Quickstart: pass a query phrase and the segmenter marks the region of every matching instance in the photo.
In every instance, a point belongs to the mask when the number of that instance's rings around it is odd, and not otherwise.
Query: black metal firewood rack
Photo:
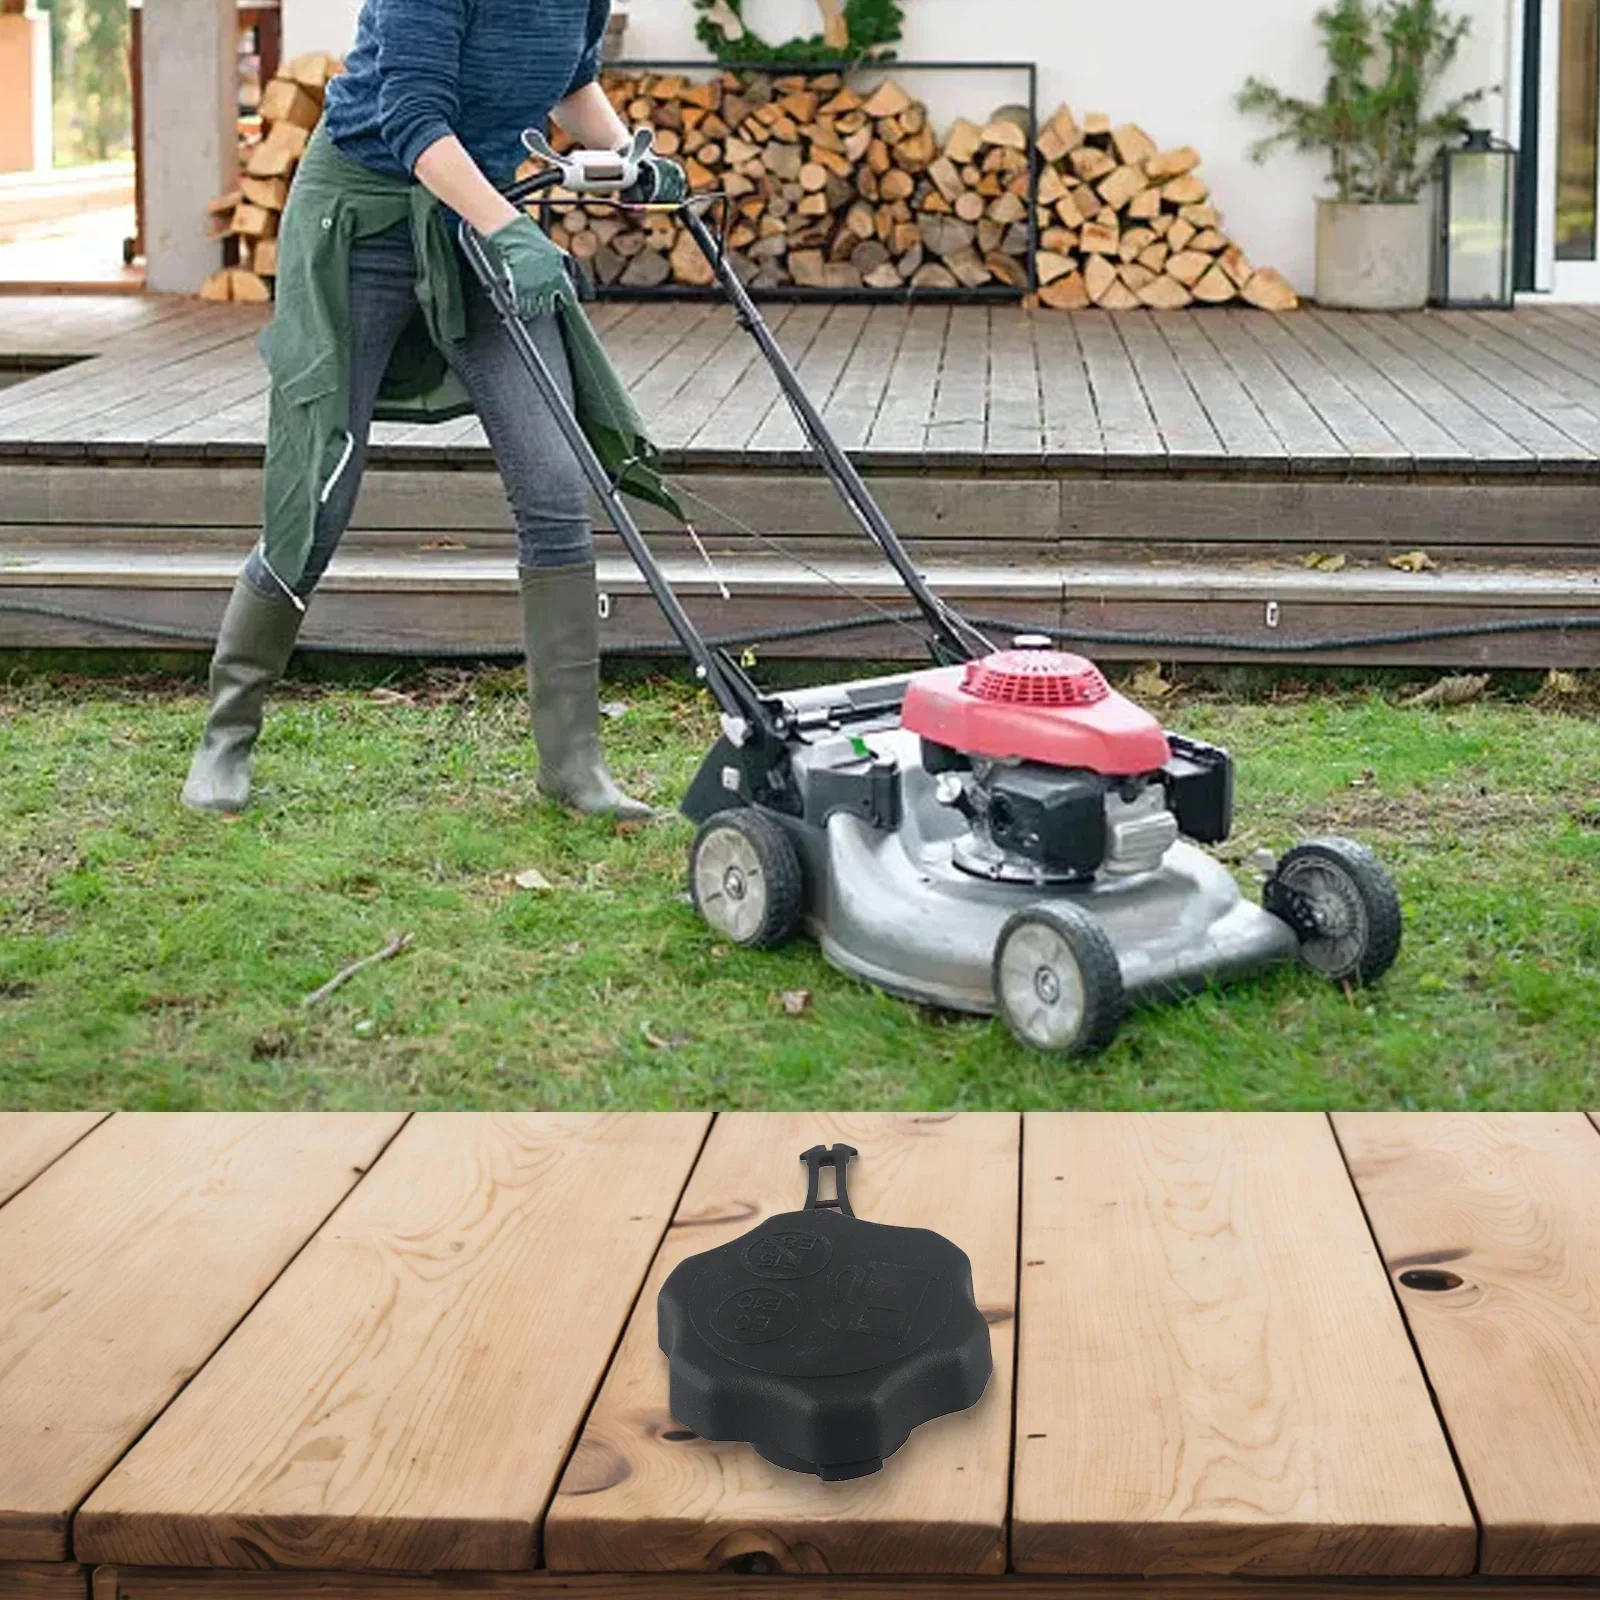
[[[1037,62],[909,60],[868,57],[827,61],[754,63],[711,59],[626,59],[603,62],[602,77],[670,72],[707,74],[728,72],[777,78],[836,74],[846,80],[871,75],[881,79],[901,73],[1016,73],[1026,87],[1027,128],[1028,160],[1027,252],[1023,260],[1027,281],[1023,287],[1003,284],[947,288],[918,288],[908,284],[898,289],[774,285],[751,289],[752,298],[773,303],[798,302],[893,304],[949,302],[1017,302],[1038,290],[1038,201],[1040,166],[1035,147],[1039,129]],[[717,298],[719,290],[669,282],[654,286],[596,285],[597,298],[635,300],[693,300]]]

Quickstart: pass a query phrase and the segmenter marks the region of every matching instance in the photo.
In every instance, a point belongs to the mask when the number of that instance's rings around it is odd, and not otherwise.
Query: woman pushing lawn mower
[[[524,157],[523,130],[551,119],[588,149],[642,152],[632,201],[672,203],[688,192],[682,169],[632,140],[596,80],[610,0],[365,0],[346,74],[329,84],[325,120],[301,165],[282,227],[276,315],[261,344],[272,378],[263,537],[234,586],[212,660],[210,714],[182,796],[191,808],[230,813],[244,809],[266,694],[288,664],[311,596],[334,555],[357,501],[373,418],[438,419],[477,410],[514,509],[531,712],[543,792],[580,812],[640,819],[650,808],[622,793],[607,771],[598,742],[598,608],[585,476],[477,278],[463,270],[449,212],[475,228],[524,325],[569,400],[575,339],[590,380],[605,363],[571,288],[564,253],[500,192]],[[607,397],[611,415],[633,418],[619,387]]]

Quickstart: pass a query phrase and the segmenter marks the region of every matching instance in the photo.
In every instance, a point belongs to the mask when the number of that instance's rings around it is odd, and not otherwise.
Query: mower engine
[[[954,864],[974,876],[1014,883],[1085,883],[1100,877],[1130,877],[1156,870],[1181,835],[1204,844],[1221,843],[1232,832],[1233,764],[1224,750],[1167,734],[1156,719],[1111,688],[1098,668],[1081,656],[1026,646],[955,667],[917,674],[907,686],[902,725],[921,738],[924,768],[936,777],[938,798],[967,817],[971,830],[954,848]]]

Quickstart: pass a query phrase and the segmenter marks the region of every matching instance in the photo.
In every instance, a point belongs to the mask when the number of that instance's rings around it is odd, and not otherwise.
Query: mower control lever
[[[578,194],[620,196],[638,185],[643,164],[653,151],[654,133],[649,127],[641,127],[634,132],[630,145],[623,151],[599,150],[575,150],[563,155],[557,153],[540,130],[531,127],[523,132],[522,141],[530,154],[559,170],[561,187]]]

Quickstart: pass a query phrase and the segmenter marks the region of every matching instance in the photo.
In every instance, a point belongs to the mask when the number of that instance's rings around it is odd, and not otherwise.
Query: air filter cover
[[[777,1466],[835,1481],[875,1473],[919,1424],[976,1405],[992,1373],[988,1326],[976,1303],[969,1259],[959,1247],[932,1231],[872,1223],[853,1216],[845,1174],[856,1151],[844,1145],[808,1151],[809,1190],[805,1209],[773,1217],[728,1245],[684,1260],[667,1279],[658,1299],[659,1341],[670,1365],[670,1409],[676,1419],[704,1439],[747,1442]],[[837,1200],[818,1199],[821,1168],[835,1167]]]

